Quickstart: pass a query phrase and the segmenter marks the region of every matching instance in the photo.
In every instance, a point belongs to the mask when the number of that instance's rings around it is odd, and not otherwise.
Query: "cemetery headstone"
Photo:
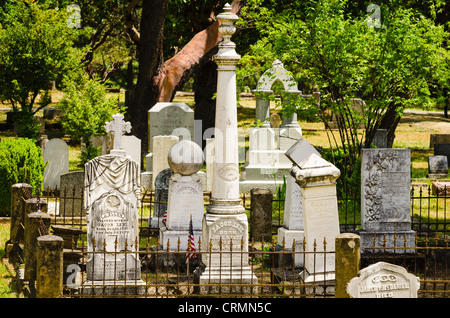
[[[180,139],[176,136],[154,136],[153,139],[153,144],[154,150],[151,155],[152,159],[152,189],[154,189],[156,176],[163,170],[169,167],[168,158],[168,154],[170,150]]]
[[[61,174],[60,178],[60,182],[61,186],[60,193],[59,210],[58,208],[59,216],[67,218],[77,217],[84,216],[85,212],[83,205],[83,194],[85,185],[84,180],[85,176],[84,171],[80,170],[81,171],[73,171]]]
[[[152,171],[153,166],[151,153],[155,153],[155,148],[153,145],[155,136],[177,136],[179,140],[187,139],[192,141],[194,137],[194,111],[189,106],[184,103],[179,103],[157,102],[148,112],[149,141],[148,148],[149,153],[146,157],[146,171]],[[153,171],[154,177],[158,174]]]
[[[303,252],[304,229],[302,207],[301,188],[295,181],[294,177],[290,174],[286,177],[286,185],[285,206],[283,220],[283,226],[278,229],[277,241],[279,248],[289,251],[293,251],[293,246],[295,243],[295,252]],[[300,253],[292,256],[294,257],[293,261],[295,268],[301,268],[304,266],[303,257]]]
[[[371,250],[374,252],[394,252],[388,247],[404,247],[406,238],[406,246],[411,247],[415,247],[415,231],[411,231],[410,202],[410,149],[362,149],[361,176],[361,230],[359,234],[361,237],[361,251],[363,253],[368,251],[367,247],[373,247],[374,243],[374,238],[376,235],[376,246],[383,246],[385,238],[387,250]],[[414,253],[414,249],[406,249],[402,252],[409,253]]]
[[[252,128],[249,135],[249,140],[250,146],[247,154],[248,156],[247,162],[241,167],[241,175],[240,186],[241,192],[248,193],[252,188],[256,188],[261,186],[275,192],[276,188],[283,184],[283,179],[289,172],[291,165],[290,161],[286,158],[285,153],[303,134],[297,120],[297,114],[295,113],[291,116],[282,118],[277,114],[270,115],[270,102],[264,99],[264,95],[269,95],[273,93],[272,88],[275,82],[279,81],[287,93],[294,95],[301,95],[294,78],[287,71],[280,60],[275,60],[272,65],[260,78],[258,82],[257,87],[254,91],[256,96],[256,119],[255,123],[262,122],[262,127],[256,128]]]
[[[447,161],[449,161],[450,159],[450,143],[446,144],[436,144],[438,143],[434,144],[434,154],[435,156],[442,155],[447,157]]]
[[[123,146],[122,146],[127,155],[131,156],[132,159],[137,162],[140,167],[141,167],[141,140],[135,136],[131,135],[126,135],[122,137],[123,141]]]
[[[47,164],[44,170],[44,189],[56,190],[54,188],[60,188],[60,175],[69,172],[69,153],[68,146],[64,140],[57,138],[51,138],[46,144],[45,149],[43,155],[44,162],[48,163]]]
[[[278,245],[288,251],[293,250],[293,245],[295,242],[295,252],[303,252],[304,229],[301,190],[300,185],[296,182],[294,177],[289,173],[286,177],[286,185],[285,208],[283,219],[283,226],[278,229]],[[299,163],[307,159],[312,154],[320,155],[314,147],[304,138],[300,138],[286,153],[287,158],[294,164]],[[294,266],[297,268],[302,268],[304,264],[302,255],[296,253],[294,261]]]
[[[420,286],[420,282],[419,278],[412,274],[408,273],[406,269],[400,266],[384,262],[378,262],[360,270],[357,277],[351,279],[347,286],[347,293],[353,298],[417,298]]]
[[[372,144],[377,147],[375,148],[387,148],[387,129],[377,129],[374,136]]]
[[[271,191],[267,189],[261,188],[256,188],[251,190],[250,194],[251,196],[251,209],[250,224],[251,222],[250,231],[250,238],[257,242],[259,241],[272,242],[272,207],[273,195]]]
[[[320,291],[321,287],[316,292],[326,295],[334,291],[329,290],[334,289],[335,279],[335,257],[334,253],[320,253],[325,251],[332,252],[335,250],[335,237],[340,234],[338,209],[336,187],[336,181],[340,174],[340,170],[330,163],[323,159],[315,153],[310,154],[307,158],[301,161],[292,160],[298,156],[296,148],[289,152],[295,156],[290,158],[294,164],[291,171],[301,189],[302,207],[305,243],[305,268],[299,277],[305,284],[314,283],[325,286],[324,290]],[[302,143],[297,143],[292,147],[300,147]],[[307,253],[315,251],[319,253]],[[307,293],[311,292],[307,287]]]
[[[85,185],[84,204],[87,216],[87,222],[88,257],[86,265],[87,273],[87,280],[83,284],[84,293],[96,294],[104,290],[108,294],[123,288],[122,292],[135,294],[138,287],[145,284],[140,278],[140,264],[138,252],[138,237],[139,233],[138,220],[138,209],[140,205],[140,168],[136,161],[122,155],[123,149],[112,149],[111,154],[98,157],[85,164]],[[115,147],[121,147],[121,136],[128,126],[115,119],[106,125],[118,124],[115,133]]]
[[[441,156],[429,156],[428,159],[428,173],[427,177],[429,178],[442,179],[446,178],[448,174],[448,160],[447,156],[439,155]]]
[[[131,123],[123,121],[125,115],[119,114],[114,114],[112,122],[106,122],[104,127],[107,133],[112,132],[114,136],[113,149],[109,152],[112,154],[123,155],[125,157],[126,153],[123,148],[124,143],[123,136],[123,132],[131,132]]]
[[[169,249],[177,250],[178,246],[177,242],[180,241],[180,250],[187,250],[190,221],[192,220],[192,228],[194,236],[198,239],[202,234],[202,221],[204,213],[203,192],[203,186],[201,180],[197,175],[203,163],[203,151],[195,142],[188,140],[182,140],[173,146],[170,151],[168,157],[170,168],[173,172],[169,182],[169,187],[167,211],[167,220],[165,226],[160,229],[160,241],[164,250],[166,250],[169,242],[170,246]]]
[[[437,144],[450,144],[450,134],[430,134],[430,148],[434,148],[434,145]]]
[[[154,208],[153,217],[151,217],[149,223],[151,227],[162,227],[162,223],[164,215],[167,210],[167,206],[169,189],[169,185],[170,179],[173,174],[173,172],[170,168],[166,168],[159,173],[156,178],[155,183],[155,187],[154,202],[155,200]]]
[[[270,117],[270,102],[262,98],[258,93],[273,94],[272,88],[273,84],[277,81],[281,82],[286,92],[294,94],[302,94],[297,88],[297,84],[292,76],[288,73],[283,64],[280,60],[276,59],[272,64],[272,67],[265,71],[258,81],[257,87],[254,91],[257,98],[256,103],[256,121],[261,121],[259,122],[264,123],[264,127],[270,127],[269,119]],[[295,127],[299,127],[298,122],[294,122]]]

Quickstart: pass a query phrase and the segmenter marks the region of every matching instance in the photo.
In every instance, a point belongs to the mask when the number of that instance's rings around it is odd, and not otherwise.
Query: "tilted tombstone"
[[[328,289],[334,289],[335,279],[335,237],[340,234],[338,208],[336,188],[336,181],[340,174],[340,170],[330,163],[325,160],[315,153],[310,154],[306,159],[301,160],[300,151],[291,150],[292,155],[291,159],[294,164],[290,172],[294,177],[301,190],[302,208],[304,228],[305,244],[305,270],[300,274],[299,278],[307,284],[312,283],[317,283],[322,286],[315,291],[326,295],[332,292]],[[311,293],[311,289],[307,287],[307,293]],[[292,160],[294,158],[300,159],[301,161]],[[319,253],[309,253],[315,251]],[[321,291],[323,285],[324,290]]]
[[[43,155],[44,162],[47,164],[44,170],[44,189],[47,190],[47,189],[54,190],[56,188],[60,189],[60,175],[69,172],[69,153],[68,146],[64,140],[57,138],[51,138],[46,144]]]
[[[283,220],[283,226],[278,229],[278,246],[284,246],[284,250],[293,250],[293,245],[295,242],[295,250],[299,252],[303,251],[304,229],[301,190],[300,185],[296,182],[294,177],[290,174],[286,178],[286,187],[285,208]],[[305,139],[301,138],[286,152],[286,156],[293,162],[301,162],[308,158],[312,154],[320,155],[316,149]],[[300,253],[295,255],[294,263],[296,268],[300,268],[304,266],[303,257]]]

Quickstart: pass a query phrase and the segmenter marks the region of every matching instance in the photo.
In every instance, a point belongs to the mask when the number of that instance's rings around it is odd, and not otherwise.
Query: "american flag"
[[[186,263],[188,263],[190,259],[197,257],[195,245],[193,229],[192,222],[192,214],[191,216],[189,227],[188,242],[188,245],[186,257]]]
[[[164,226],[166,226],[167,218],[167,210],[165,210],[165,213],[164,213],[162,221],[161,221]]]

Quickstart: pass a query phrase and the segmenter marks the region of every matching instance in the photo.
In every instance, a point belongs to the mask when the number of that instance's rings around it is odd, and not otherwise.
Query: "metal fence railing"
[[[248,251],[240,250],[241,242],[232,242],[233,257],[248,258],[248,265],[257,278],[256,282],[244,283],[237,281],[228,282],[224,279],[207,286],[200,286],[197,275],[205,265],[199,262],[206,253],[224,255],[230,252],[225,249],[202,249],[202,242],[197,237],[196,248],[197,257],[186,263],[185,258],[186,251],[178,249],[162,250],[159,240],[159,228],[152,228],[147,221],[153,214],[155,205],[165,203],[154,197],[152,192],[143,192],[139,214],[140,237],[137,250],[105,251],[100,241],[94,250],[87,250],[86,223],[85,213],[77,206],[76,202],[83,203],[83,197],[69,190],[62,193],[47,191],[38,199],[46,201],[47,210],[54,208],[51,223],[54,232],[57,225],[78,229],[77,233],[70,238],[71,248],[65,251],[65,269],[71,267],[77,269],[73,272],[65,270],[65,295],[69,297],[97,297],[105,294],[92,294],[92,290],[107,292],[110,297],[112,292],[119,296],[160,297],[201,297],[212,294],[199,292],[209,289],[219,290],[222,296],[231,295],[230,291],[248,290],[249,285],[253,296],[278,297],[314,297],[333,296],[333,286],[320,283],[304,284],[305,268],[299,268],[295,260],[304,260],[311,255],[317,259],[331,257],[333,251],[327,251],[326,244],[314,251],[305,251],[304,246],[280,246],[273,242],[255,241],[248,242]],[[406,241],[399,237],[394,242],[395,247],[383,245],[363,247],[368,251],[361,259],[361,267],[382,260],[401,265],[420,278],[421,286],[418,297],[449,297],[448,255],[450,255],[448,225],[449,199],[445,191],[441,194],[432,192],[431,187],[416,189],[412,187],[411,192],[411,225],[416,234],[414,247],[406,246]],[[88,260],[93,253],[107,254],[114,259],[121,259],[124,254],[135,254],[135,268],[139,268],[141,284],[134,284],[130,281],[116,286],[108,280],[96,281],[95,289],[82,282],[89,282],[86,266]],[[339,208],[341,232],[356,232],[360,227],[360,211],[358,198],[339,198]],[[284,195],[279,192],[274,195],[272,209],[273,234],[282,224],[284,209]],[[243,195],[242,202],[247,214],[251,213],[250,196]],[[210,193],[204,193],[205,206],[209,203]],[[26,200],[32,197],[26,192],[21,199]],[[113,262],[105,265],[114,268],[118,265]],[[129,264],[122,264],[126,269]],[[86,287],[86,292],[79,289]]]

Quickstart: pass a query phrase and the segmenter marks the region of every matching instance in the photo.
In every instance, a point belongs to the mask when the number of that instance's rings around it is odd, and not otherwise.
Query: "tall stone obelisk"
[[[235,49],[235,45],[230,39],[236,29],[233,24],[238,18],[231,10],[231,5],[225,4],[223,13],[217,16],[221,23],[219,31],[223,37],[223,41],[219,43],[218,53],[214,57],[218,71],[216,105],[215,132],[215,154],[214,171],[212,183],[212,196],[203,219],[202,233],[202,261],[206,267],[200,278],[200,284],[216,284],[220,282],[221,286],[200,286],[200,293],[230,293],[235,294],[252,292],[251,284],[257,284],[257,279],[251,270],[248,263],[248,221],[244,207],[240,204],[239,183],[237,119],[236,84],[236,65],[240,58]]]

